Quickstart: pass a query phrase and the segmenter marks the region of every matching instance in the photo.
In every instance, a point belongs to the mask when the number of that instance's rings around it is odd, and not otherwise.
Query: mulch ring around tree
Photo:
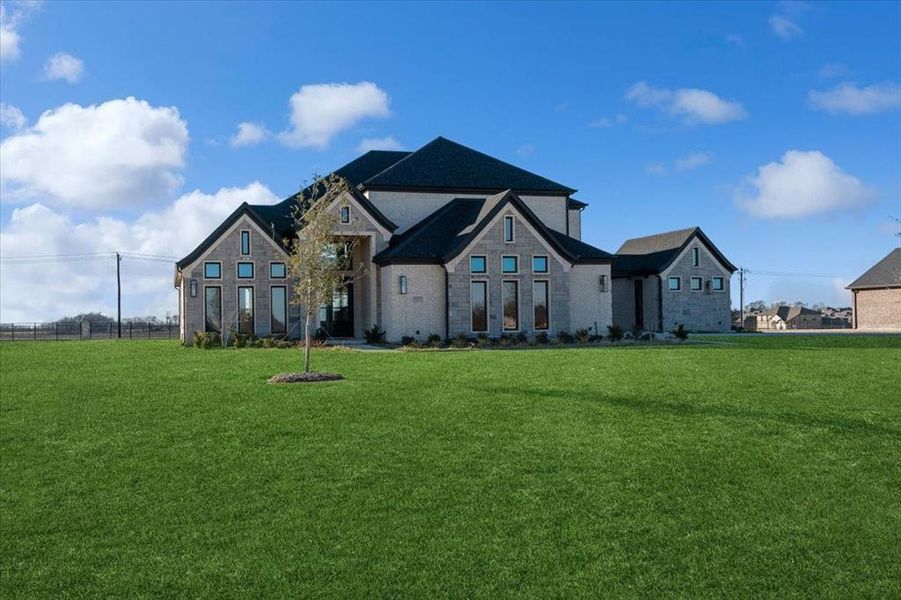
[[[306,373],[294,373],[278,374],[272,377],[267,382],[271,384],[292,383],[309,383],[344,380],[343,376],[339,374],[322,372],[310,372]]]

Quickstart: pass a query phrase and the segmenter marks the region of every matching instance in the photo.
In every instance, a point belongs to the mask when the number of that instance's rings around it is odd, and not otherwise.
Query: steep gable
[[[696,237],[701,241],[726,270],[733,272],[737,269],[718,249],[698,226],[628,240],[617,250],[613,272],[614,276],[622,276],[655,274],[665,270]]]

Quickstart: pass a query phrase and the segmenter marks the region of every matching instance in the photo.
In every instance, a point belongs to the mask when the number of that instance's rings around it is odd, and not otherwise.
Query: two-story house
[[[391,342],[407,337],[510,334],[588,330],[602,334],[614,320],[613,255],[581,241],[581,211],[588,205],[571,197],[576,190],[440,137],[413,152],[371,151],[333,172],[350,184],[333,206],[339,216],[335,242],[353,239],[354,275],[320,312],[317,326],[333,337],[362,337],[364,329],[377,325]],[[294,195],[272,206],[242,204],[193,251],[176,264],[175,284],[178,289],[182,340],[189,341],[194,331],[234,331],[257,336],[300,337],[303,332],[285,264],[287,240],[294,238],[292,211],[298,200]],[[728,303],[724,315],[716,317],[728,323]]]

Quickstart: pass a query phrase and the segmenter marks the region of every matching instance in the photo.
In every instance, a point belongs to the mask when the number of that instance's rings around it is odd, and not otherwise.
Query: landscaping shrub
[[[675,337],[681,341],[683,341],[688,338],[688,333],[685,329],[683,324],[679,324],[676,329],[671,332]]]
[[[194,346],[203,349],[211,349],[220,345],[220,335],[216,332],[206,332],[194,331]]]
[[[604,336],[600,335],[594,334],[590,336],[589,336],[588,340],[590,343],[594,343],[601,342],[604,340]]]
[[[614,324],[607,327],[608,332],[607,337],[612,342],[616,342],[622,340],[624,333],[623,329],[620,325]]]
[[[326,342],[328,338],[328,334],[325,330],[321,328],[317,328],[313,335],[313,339],[318,342],[322,343]]]
[[[575,339],[580,343],[587,343],[590,338],[590,333],[588,329],[583,328],[577,330],[575,334]]]
[[[370,329],[364,330],[364,335],[367,343],[372,344],[380,344],[384,343],[385,333],[386,332],[378,330],[378,325],[374,324]]]
[[[457,348],[467,348],[474,344],[474,341],[469,338],[465,335],[461,333],[453,338],[451,342],[452,347]]]
[[[528,337],[526,333],[520,330],[514,337],[514,341],[518,344],[524,345],[528,344]]]
[[[477,340],[476,342],[478,346],[483,348],[490,347],[494,344],[494,341],[485,334],[483,333],[477,336]]]
[[[442,338],[439,334],[433,333],[427,337],[427,341],[429,345],[436,347],[442,342]]]
[[[498,341],[498,345],[502,347],[509,347],[513,345],[515,341],[511,335],[507,334],[503,334]]]
[[[416,340],[413,337],[409,336],[403,336],[401,339],[401,345],[404,346],[413,346]]]
[[[548,334],[545,332],[540,332],[535,335],[534,340],[534,344],[541,345],[548,344],[550,340]]]
[[[574,339],[572,335],[565,331],[561,331],[557,333],[556,339],[558,343],[563,344],[568,344],[572,343]]]
[[[630,332],[634,339],[639,339],[639,338],[643,332],[643,328],[639,326],[636,324],[631,327]]]

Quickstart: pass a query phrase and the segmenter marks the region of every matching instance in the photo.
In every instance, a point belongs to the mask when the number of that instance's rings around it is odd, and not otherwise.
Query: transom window
[[[712,287],[714,291],[724,291],[724,277],[712,277]]]
[[[668,277],[668,291],[681,291],[681,277]]]
[[[533,273],[548,273],[548,256],[533,256],[532,261],[532,269]]]
[[[486,260],[486,256],[472,256],[470,259],[470,269],[471,273],[486,273],[487,269]]]
[[[701,277],[691,277],[690,282],[690,287],[691,291],[701,291],[703,287],[703,281]]]
[[[518,272],[518,256],[502,256],[502,272],[506,274],[514,274]]]
[[[241,232],[241,254],[245,256],[250,255],[251,251],[250,240],[250,231],[245,230]]]
[[[696,266],[695,267],[699,266],[699,248],[697,247],[693,247],[691,253],[692,251],[692,266]]]
[[[286,268],[285,263],[279,262],[271,262],[270,265],[270,278],[277,279],[281,279],[286,277]]]
[[[514,242],[514,220],[513,216],[504,216],[504,240],[506,243],[510,243]]]
[[[254,277],[254,264],[251,262],[238,262],[237,265],[237,277],[241,279],[250,279]]]
[[[204,262],[204,277],[208,279],[221,279],[221,262]]]

